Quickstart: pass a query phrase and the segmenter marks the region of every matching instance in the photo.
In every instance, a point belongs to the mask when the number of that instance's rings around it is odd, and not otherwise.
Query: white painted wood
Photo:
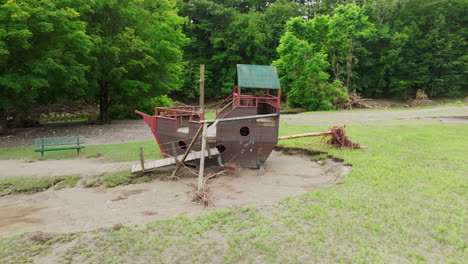
[[[203,184],[204,170],[205,159],[205,155],[200,155],[200,164],[199,168],[198,185],[198,192],[200,192],[202,188]],[[204,123],[203,126],[202,135],[202,139],[201,152],[204,153],[205,153],[207,137],[207,123]]]

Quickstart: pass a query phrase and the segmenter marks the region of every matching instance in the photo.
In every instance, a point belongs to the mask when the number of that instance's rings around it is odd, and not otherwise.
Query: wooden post
[[[143,149],[144,148],[140,147],[140,159],[142,171],[143,173],[145,172],[144,163],[144,156]]]
[[[177,152],[176,147],[174,142],[171,142],[172,154],[174,158],[174,164],[177,164],[178,160],[177,159]]]
[[[200,113],[204,114],[204,77],[204,72],[205,66],[206,65],[202,64],[200,66],[200,71],[199,88],[199,102],[200,104],[199,109]]]
[[[200,163],[198,181],[198,193],[200,193],[202,189],[203,183],[204,172],[205,158],[206,143],[207,131],[207,123],[205,123],[203,124],[202,133],[202,141],[201,150]]]

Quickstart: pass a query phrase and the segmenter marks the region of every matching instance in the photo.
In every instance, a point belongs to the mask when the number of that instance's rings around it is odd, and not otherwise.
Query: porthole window
[[[246,126],[242,127],[241,126],[240,132],[241,136],[248,136],[250,133],[250,129]]]
[[[221,153],[225,152],[226,148],[225,145],[219,144],[221,145],[217,145],[216,147],[219,153]]]
[[[178,145],[180,149],[184,150],[187,149],[187,146],[185,142],[183,141],[178,141]]]

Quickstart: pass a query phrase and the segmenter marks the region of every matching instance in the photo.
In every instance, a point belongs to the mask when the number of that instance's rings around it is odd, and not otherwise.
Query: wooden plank
[[[85,148],[85,146],[81,146],[79,147],[67,147],[55,148],[39,149],[34,150],[34,152],[44,152],[51,151],[66,150],[77,149],[81,149]]]
[[[75,136],[71,137],[65,137],[45,138],[39,138],[35,139],[35,145],[38,147],[49,146],[70,145],[75,145],[84,144],[85,142],[85,137],[81,136]]]
[[[199,86],[200,84],[199,93],[199,101],[200,105],[199,109],[202,114],[204,114],[204,84],[205,80],[204,73],[205,66],[206,65],[202,64],[200,66],[200,73]]]
[[[173,157],[168,157],[170,158],[166,158],[157,160],[147,161],[144,165],[145,171],[175,164],[175,161]],[[186,159],[184,160],[189,161],[200,159],[202,151],[193,151],[187,155]],[[142,171],[142,169],[141,164],[136,164],[132,166],[131,172],[133,173]],[[208,151],[210,151],[212,155],[219,155],[217,148],[213,148]],[[181,160],[182,159],[184,155],[179,155],[176,159]],[[208,152],[206,151],[205,150],[205,155],[203,155],[204,157],[208,156]]]
[[[283,140],[299,138],[309,137],[318,136],[323,136],[332,134],[332,132],[331,131],[327,131],[325,132],[309,133],[294,135],[286,136],[282,136],[278,137],[278,140]]]

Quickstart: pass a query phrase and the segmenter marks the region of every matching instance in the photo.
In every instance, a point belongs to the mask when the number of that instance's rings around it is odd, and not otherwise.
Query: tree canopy
[[[311,110],[334,108],[346,102],[346,94],[355,91],[367,97],[386,97],[405,99],[413,97],[418,89],[422,89],[431,97],[463,97],[468,95],[467,15],[468,4],[467,0],[316,0],[103,0],[5,0],[0,3],[0,130],[5,124],[5,112],[11,109],[25,109],[37,105],[58,102],[89,103],[99,105],[101,120],[108,120],[116,112],[127,118],[134,108],[150,107],[155,97],[168,94],[178,100],[188,102],[196,99],[198,94],[199,64],[205,64],[205,93],[212,101],[221,98],[231,91],[237,63],[274,65],[279,67],[285,97],[290,105],[301,106]],[[168,97],[160,97],[157,102],[168,102]]]

